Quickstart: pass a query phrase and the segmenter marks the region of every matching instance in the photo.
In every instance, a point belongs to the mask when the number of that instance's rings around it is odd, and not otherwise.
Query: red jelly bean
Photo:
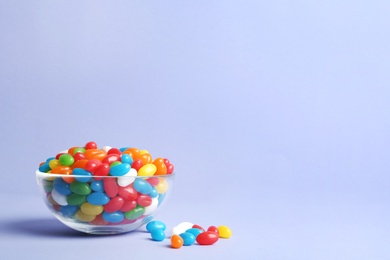
[[[152,198],[150,196],[141,194],[137,198],[137,202],[140,206],[145,207],[147,207],[151,205],[152,203]]]
[[[203,231],[204,232],[205,231],[204,228],[199,225],[195,224],[191,227],[193,228],[197,228]]]
[[[219,237],[219,231],[217,227],[215,226],[211,226],[206,230],[208,231],[217,233]]]
[[[103,219],[102,214],[98,214],[100,215],[97,215],[93,221],[89,222],[89,224],[96,225],[107,225],[108,223],[107,221]]]
[[[73,154],[75,155],[73,156],[75,161],[82,160],[82,159],[86,159],[86,157],[83,153],[79,152],[75,153],[77,154]]]
[[[215,232],[210,231],[206,231],[201,233],[196,237],[196,239],[197,243],[201,245],[211,245],[218,241],[219,237],[217,233]]]
[[[153,186],[157,186],[159,184],[159,180],[158,177],[151,177],[146,180],[146,181]]]
[[[118,186],[115,178],[104,178],[103,183],[104,181],[104,189],[107,195],[111,198],[115,197],[118,193]]]
[[[134,200],[124,200],[124,202],[121,208],[120,207],[120,211],[125,212],[127,212],[132,210],[137,207],[137,202]]]
[[[59,160],[59,157],[63,154],[65,153],[58,153],[55,158],[58,160]]]
[[[91,141],[91,142],[86,143],[85,148],[86,149],[97,149],[98,147],[96,143],[96,142]]]
[[[85,166],[85,169],[90,172],[93,173],[96,168],[101,164],[101,161],[100,161],[96,159],[92,159],[88,160],[88,161]]]
[[[137,171],[143,166],[143,162],[140,160],[134,160],[131,166],[131,168],[133,168],[137,170]]]
[[[117,196],[113,198],[108,202],[108,203],[104,205],[104,211],[110,213],[116,212],[117,211],[121,209],[124,203],[124,199],[122,197],[118,196]]]
[[[107,151],[107,153],[108,155],[113,154],[121,155],[122,154],[120,150],[117,148],[111,148],[111,149]]]
[[[106,156],[102,161],[102,163],[108,163],[106,164],[110,165],[114,162],[119,161],[120,163],[121,159],[121,156],[117,154],[110,154]]]
[[[110,170],[110,166],[106,163],[101,163],[101,164],[97,166],[98,167],[94,169],[93,174],[95,176],[106,176],[108,175]],[[99,180],[99,178],[96,178],[96,180]]]
[[[168,164],[167,167],[167,174],[172,174],[174,169],[174,166],[172,164]]]
[[[127,200],[136,200],[138,196],[137,192],[131,184],[129,185],[124,187],[120,186],[118,188],[118,194],[122,197]]]

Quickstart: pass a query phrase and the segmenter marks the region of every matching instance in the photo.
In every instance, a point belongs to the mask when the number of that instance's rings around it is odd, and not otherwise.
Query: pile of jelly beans
[[[118,149],[107,146],[99,149],[95,142],[89,142],[82,146],[76,146],[59,153],[55,157],[51,157],[39,165],[39,172],[49,173],[43,185],[46,193],[47,201],[52,209],[58,212],[65,218],[75,221],[94,225],[123,224],[132,223],[149,215],[155,211],[164,198],[168,188],[168,183],[162,175],[172,174],[174,167],[167,158],[157,158],[153,160],[148,150],[126,147]]]
[[[228,226],[222,225],[217,227],[215,226],[211,226],[206,230],[199,225],[188,222],[182,222],[176,226],[171,231],[172,235],[170,239],[170,244],[172,248],[180,248],[183,246],[191,246],[196,242],[200,245],[211,245],[217,242],[221,238],[230,238],[232,234],[231,230]],[[166,224],[162,222],[157,220],[153,220],[146,225],[147,231],[151,234],[151,238],[155,241],[162,241],[167,238],[165,234],[166,228]]]

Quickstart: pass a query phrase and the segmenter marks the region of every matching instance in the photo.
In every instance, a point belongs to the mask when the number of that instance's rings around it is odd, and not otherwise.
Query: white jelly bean
[[[144,215],[148,215],[152,213],[157,209],[158,205],[159,202],[157,197],[155,198],[153,198],[152,201],[151,205],[146,207],[145,206],[145,210]]]
[[[172,229],[171,233],[173,234],[171,235],[180,235],[180,234],[185,232],[187,230],[193,227],[194,224],[189,222],[181,222],[181,223],[173,228]]]
[[[100,149],[106,153],[113,147],[110,146],[105,146]]]
[[[118,181],[117,182],[119,186],[123,187],[127,186],[132,183],[134,182],[135,178],[137,175],[137,170],[133,168],[131,168],[129,172],[128,172],[124,175],[120,177],[118,177]]]
[[[51,194],[54,201],[58,203],[59,205],[64,206],[68,205],[67,200],[67,196],[63,195],[59,193],[54,189],[53,189]]]

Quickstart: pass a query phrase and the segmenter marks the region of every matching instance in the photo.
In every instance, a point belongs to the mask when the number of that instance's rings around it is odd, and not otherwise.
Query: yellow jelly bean
[[[151,154],[147,151],[149,150],[142,149],[144,150],[140,150],[139,154],[146,154],[144,153]]]
[[[80,208],[83,213],[87,215],[93,215],[95,216],[101,214],[103,211],[103,206],[101,205],[94,205],[87,202],[86,202],[82,204]]]
[[[157,169],[157,168],[154,164],[148,163],[150,164],[146,164],[143,166],[138,170],[138,174],[136,175],[141,176],[153,176]]]
[[[89,222],[93,221],[96,217],[95,215],[90,215],[83,213],[81,209],[76,212],[75,216],[77,219],[78,220],[82,222]]]
[[[221,238],[230,238],[230,237],[232,234],[232,230],[228,227],[224,225],[220,225],[222,226],[218,226],[219,236]]]
[[[61,165],[59,161],[60,160],[54,159],[49,162],[49,167],[52,169],[56,168],[56,167]]]
[[[165,178],[159,178],[159,182],[155,187],[158,192],[158,193],[162,194],[166,192],[168,188],[168,183]]]

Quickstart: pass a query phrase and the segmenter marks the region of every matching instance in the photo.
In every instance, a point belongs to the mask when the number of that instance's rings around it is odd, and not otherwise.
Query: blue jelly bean
[[[154,241],[162,241],[166,238],[164,230],[160,229],[154,229],[153,231],[152,229],[151,236]]]
[[[130,166],[133,162],[133,160],[131,156],[127,154],[122,154],[121,158],[121,162],[124,163],[128,163]]]
[[[73,205],[67,205],[65,206],[61,206],[59,210],[63,215],[67,217],[71,217],[75,215],[75,213],[79,210],[79,206]]]
[[[118,223],[124,220],[124,216],[123,212],[119,211],[117,211],[112,213],[104,212],[103,212],[102,216],[105,221],[113,223]]]
[[[151,233],[153,230],[157,229],[166,230],[166,226],[163,222],[156,220],[149,222],[146,226],[147,231]]]
[[[50,167],[49,164],[50,163],[45,162],[47,163],[42,164],[39,168],[39,171],[42,172],[47,172],[52,169]]]
[[[104,187],[103,180],[94,180],[96,181],[92,181],[90,187],[91,185],[91,189],[94,191],[98,192],[102,192],[104,191]]]
[[[106,193],[102,192],[93,192],[87,196],[87,200],[90,204],[97,205],[103,205],[107,204],[110,200],[110,198]]]
[[[91,180],[92,178],[92,174],[88,171],[82,168],[74,168],[72,172],[72,175],[77,175],[77,177],[75,177],[76,180],[80,182],[87,182]]]
[[[191,233],[185,232],[180,234],[180,238],[181,236],[183,240],[183,245],[185,246],[189,246],[193,244],[194,244],[194,243],[196,239],[194,235]]]
[[[70,188],[70,184],[66,182],[61,178],[56,178],[53,183],[53,188],[59,193],[66,196],[67,195],[71,194],[72,192]]]
[[[152,190],[151,191],[148,195],[152,198],[155,198],[159,196],[159,194],[156,188],[152,186]]]
[[[55,157],[49,157],[46,161],[46,163],[49,163],[51,160],[56,159]]]
[[[136,191],[142,194],[149,194],[152,190],[152,185],[150,183],[143,179],[139,178],[137,178],[134,182],[133,186]]]
[[[126,150],[130,148],[131,147],[123,147],[119,149],[122,153]]]
[[[110,175],[115,176],[122,176],[129,172],[131,168],[130,164],[128,163],[121,163],[114,166],[110,167],[110,172],[109,170]]]
[[[199,234],[203,232],[204,231],[198,228],[191,228],[185,231],[185,232],[193,234],[195,237],[196,238]]]

